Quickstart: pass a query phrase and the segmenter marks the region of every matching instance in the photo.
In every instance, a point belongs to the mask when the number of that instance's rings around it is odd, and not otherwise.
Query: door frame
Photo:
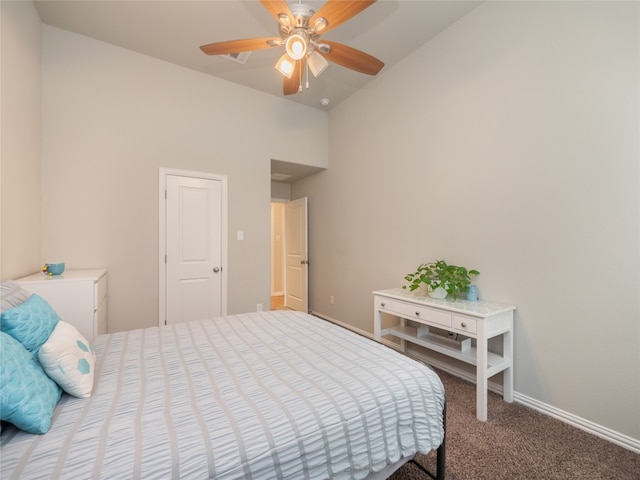
[[[270,296],[283,296],[284,294],[285,269],[284,246],[284,204],[290,200],[273,199],[270,204],[271,208],[271,259]],[[282,212],[282,221],[280,225],[280,229],[276,231],[274,228],[274,205],[278,205]],[[274,290],[275,278],[275,271],[278,267],[282,284],[280,290]],[[280,243],[279,254],[280,260],[279,265],[275,262],[276,254],[275,242],[278,240],[274,236],[280,236]]]
[[[221,276],[221,315],[227,315],[227,283],[228,278],[227,271],[227,263],[228,250],[227,246],[228,230],[227,183],[227,176],[223,175],[210,173],[159,167],[158,208],[158,288],[158,325],[163,327],[166,314],[166,205],[167,176],[171,175],[185,177],[221,181]]]

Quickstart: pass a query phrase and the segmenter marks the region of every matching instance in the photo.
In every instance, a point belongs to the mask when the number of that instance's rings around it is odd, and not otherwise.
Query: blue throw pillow
[[[60,319],[56,313],[48,303],[43,298],[36,294],[32,294],[26,301],[17,307],[3,312],[0,317],[0,324],[1,330],[20,342],[37,360],[40,347],[45,343],[54,329]]]
[[[17,427],[30,433],[43,434],[49,430],[54,409],[61,396],[61,390],[55,382],[48,377],[32,354],[26,350],[24,346],[7,334],[0,331],[0,420],[9,422]]]

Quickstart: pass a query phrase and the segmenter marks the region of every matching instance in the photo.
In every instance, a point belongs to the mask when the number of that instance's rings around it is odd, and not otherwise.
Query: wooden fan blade
[[[317,50],[320,54],[328,60],[347,68],[369,75],[375,75],[383,68],[384,63],[378,59],[366,53],[343,44],[331,41],[322,40],[321,43],[330,45],[332,50],[328,53],[323,53]]]
[[[278,22],[279,20],[278,14],[283,13],[288,15],[292,24],[293,20],[289,6],[285,0],[260,0],[261,3]]]
[[[327,20],[328,26],[319,33],[324,33],[336,27],[350,19],[377,1],[375,0],[329,0],[309,19],[309,24],[312,28],[316,19],[322,17]]]
[[[205,53],[209,55],[217,55],[238,53],[250,51],[254,51],[271,48],[273,46],[268,43],[270,40],[277,41],[281,41],[281,37],[265,37],[261,38],[257,38],[219,42],[201,46],[200,49]]]
[[[290,78],[284,76],[283,87],[283,91],[284,95],[289,95],[298,93],[300,90],[302,82],[302,74],[304,70],[305,62],[304,58],[295,62],[297,63],[294,68],[294,71]]]

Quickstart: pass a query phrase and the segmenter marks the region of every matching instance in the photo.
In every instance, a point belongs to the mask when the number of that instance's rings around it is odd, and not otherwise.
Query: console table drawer
[[[380,309],[389,311],[393,311],[393,302],[387,298],[375,297],[376,307]]]
[[[418,306],[399,302],[393,302],[393,310],[405,318],[417,320],[448,327],[451,327],[452,323],[452,316],[449,314]]]
[[[476,319],[466,317],[458,316],[453,316],[453,326],[455,329],[463,332],[475,334],[477,331]]]

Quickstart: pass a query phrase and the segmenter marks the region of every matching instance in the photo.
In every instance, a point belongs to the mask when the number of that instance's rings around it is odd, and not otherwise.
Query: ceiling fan
[[[208,55],[235,54],[285,46],[285,52],[277,62],[276,67],[284,76],[283,89],[284,96],[302,92],[302,77],[306,67],[317,77],[328,65],[328,60],[342,66],[364,74],[375,75],[383,68],[384,63],[369,54],[343,44],[327,40],[320,40],[321,35],[345,22],[373,4],[377,0],[329,0],[317,11],[310,6],[300,3],[289,6],[285,0],[259,0],[278,23],[280,37],[267,37],[219,42],[201,46],[201,50]]]

